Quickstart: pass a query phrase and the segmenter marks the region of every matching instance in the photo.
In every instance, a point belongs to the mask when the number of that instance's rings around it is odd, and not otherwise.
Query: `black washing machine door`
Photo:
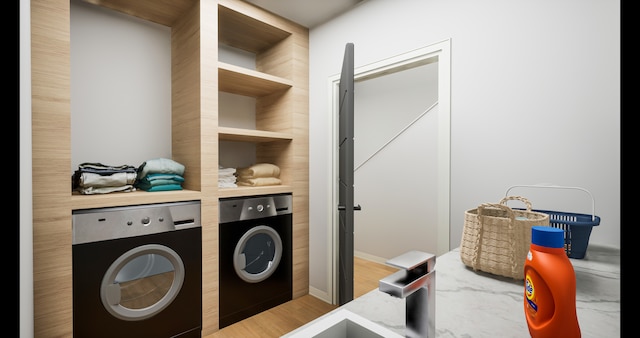
[[[122,320],[135,321],[149,318],[161,312],[176,298],[182,287],[185,275],[184,263],[177,253],[169,247],[157,244],[147,244],[132,249],[126,252],[113,262],[103,277],[100,289],[100,293],[102,304],[109,313]]]
[[[163,233],[90,243],[77,244],[73,246],[73,317],[74,337],[199,337],[201,330],[201,228],[193,228]]]
[[[241,237],[236,246],[234,251],[233,260],[234,269],[237,275],[246,282],[251,283],[258,283],[263,281],[270,277],[277,269],[282,257],[283,247],[283,243],[281,237],[272,227],[261,225],[250,229]]]

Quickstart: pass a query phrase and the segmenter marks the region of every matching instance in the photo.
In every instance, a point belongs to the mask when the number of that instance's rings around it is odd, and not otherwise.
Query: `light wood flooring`
[[[337,308],[337,305],[330,304],[311,295],[306,295],[280,305],[222,329],[212,334],[206,336],[203,338],[246,338],[257,337],[262,338],[279,337]],[[354,299],[377,288],[379,280],[397,271],[397,269],[386,265],[356,257],[354,257]]]

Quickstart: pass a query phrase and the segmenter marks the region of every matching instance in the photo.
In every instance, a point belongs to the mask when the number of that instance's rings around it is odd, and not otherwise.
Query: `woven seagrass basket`
[[[461,260],[465,265],[474,269],[498,275],[520,280],[524,279],[524,264],[531,242],[531,228],[536,225],[549,226],[549,215],[544,213],[532,211],[531,202],[522,196],[509,196],[504,198],[497,204],[485,203],[475,208],[466,211],[463,231],[460,248]],[[513,209],[505,204],[510,200],[519,200],[526,204],[526,210]]]

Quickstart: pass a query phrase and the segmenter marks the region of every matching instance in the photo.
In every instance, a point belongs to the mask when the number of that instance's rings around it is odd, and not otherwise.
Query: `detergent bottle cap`
[[[532,229],[532,239],[531,237],[532,244],[538,245],[551,248],[564,248],[564,230],[558,228],[547,226],[533,226]]]

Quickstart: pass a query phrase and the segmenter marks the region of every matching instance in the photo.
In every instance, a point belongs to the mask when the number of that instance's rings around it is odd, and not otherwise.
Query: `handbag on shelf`
[[[463,231],[460,248],[460,256],[463,263],[468,267],[493,274],[520,280],[524,279],[524,264],[531,242],[531,228],[536,225],[549,226],[549,214],[533,211],[531,203],[528,199],[520,196],[509,196],[504,198],[498,203],[484,203],[473,209],[467,210],[465,214]],[[506,204],[511,200],[517,200],[523,202],[526,206],[526,210],[513,209]]]

